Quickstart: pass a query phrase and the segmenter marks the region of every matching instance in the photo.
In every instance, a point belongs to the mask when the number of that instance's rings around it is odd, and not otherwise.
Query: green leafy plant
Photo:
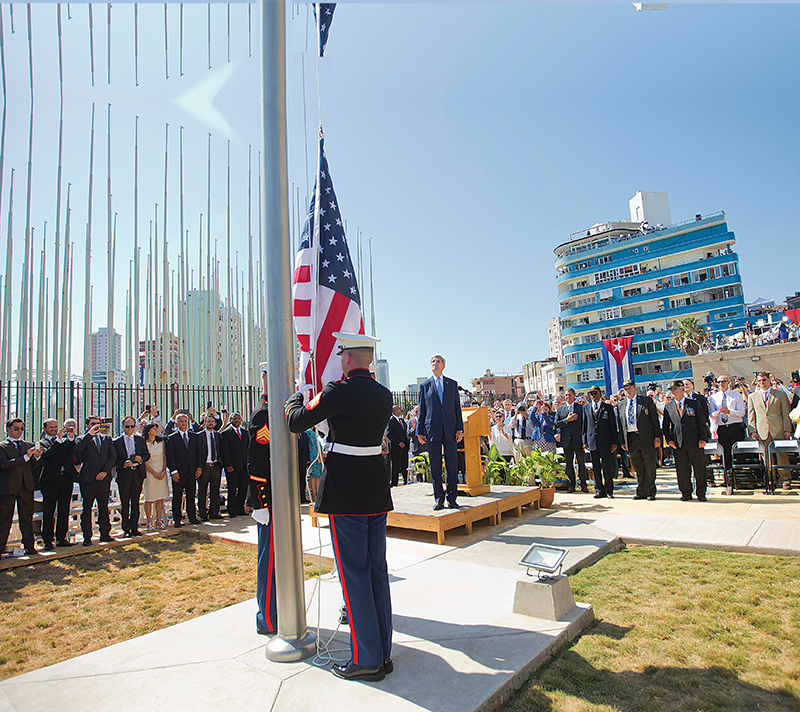
[[[431,482],[429,453],[423,451],[421,454],[411,458],[411,462],[414,466],[416,473],[423,476],[423,481],[427,482]]]
[[[707,333],[697,317],[689,316],[678,318],[675,324],[672,332],[670,338],[672,345],[682,350],[689,356],[696,356],[707,337]]]
[[[503,457],[499,455],[496,445],[490,447],[488,455],[484,457],[484,471],[483,482],[490,485],[495,484],[503,484],[507,483],[510,468],[509,464]]]
[[[534,449],[529,457],[532,462],[532,466],[535,477],[537,477],[543,488],[549,488],[553,486],[556,480],[562,477],[565,473],[564,460],[562,456],[555,453],[543,452]]]

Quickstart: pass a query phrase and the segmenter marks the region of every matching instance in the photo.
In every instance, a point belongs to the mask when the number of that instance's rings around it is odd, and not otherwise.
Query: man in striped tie
[[[675,379],[670,386],[673,399],[665,405],[663,425],[664,439],[674,452],[676,471],[682,501],[692,500],[692,472],[694,472],[695,490],[698,501],[705,502],[707,485],[705,452],[704,447],[710,436],[707,421],[701,408],[696,400],[685,395],[683,381]]]

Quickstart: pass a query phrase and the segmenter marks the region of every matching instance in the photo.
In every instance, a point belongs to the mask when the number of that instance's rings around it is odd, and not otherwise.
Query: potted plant
[[[555,491],[555,482],[559,477],[563,475],[565,470],[562,456],[552,453],[541,452],[537,450],[533,450],[530,456],[534,476],[539,479],[541,489],[539,506],[545,508],[550,507],[553,503]]]
[[[493,444],[490,448],[487,456],[485,457],[483,482],[490,485],[495,484],[506,484],[509,472],[509,464],[498,452],[497,447]]]

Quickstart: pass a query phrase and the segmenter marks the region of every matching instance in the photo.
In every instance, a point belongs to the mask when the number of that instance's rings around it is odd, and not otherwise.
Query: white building
[[[379,358],[376,361],[376,380],[382,385],[388,389],[390,389],[389,365],[387,359]]]
[[[100,327],[97,332],[91,333],[90,371],[95,372],[101,372],[105,373],[108,369],[109,345],[109,336],[107,327]],[[112,368],[115,372],[121,368],[121,357],[122,347],[120,334],[113,330],[112,335],[113,345]]]
[[[549,351],[551,357],[557,360],[563,360],[563,348],[561,334],[561,324],[560,319],[557,315],[556,317],[551,317],[548,322],[548,329]]]

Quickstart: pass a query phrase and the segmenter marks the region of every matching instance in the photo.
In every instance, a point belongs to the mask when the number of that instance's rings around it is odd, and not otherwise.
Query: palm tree
[[[689,316],[679,318],[671,335],[671,342],[673,346],[682,350],[690,357],[697,355],[701,346],[707,337],[707,333],[697,317]]]

